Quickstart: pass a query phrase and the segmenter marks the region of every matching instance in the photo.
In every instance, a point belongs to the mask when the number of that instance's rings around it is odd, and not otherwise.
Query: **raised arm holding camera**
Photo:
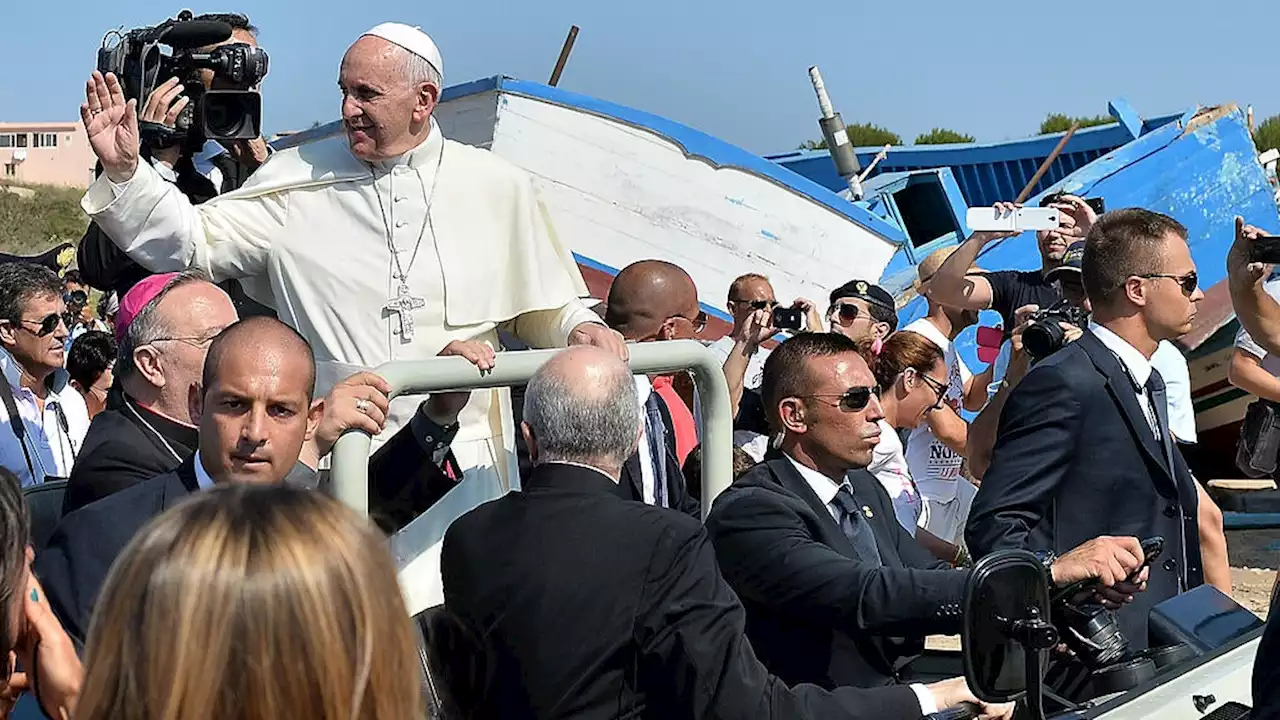
[[[126,95],[138,102],[141,152],[163,178],[178,187],[195,205],[239,188],[269,156],[270,149],[261,136],[261,101],[257,88],[268,70],[267,54],[257,45],[257,29],[241,14],[210,14],[130,32],[114,47],[100,51],[99,68],[129,77],[128,69],[137,69],[144,82],[135,86],[125,83]],[[79,245],[78,262],[88,283],[104,291],[114,290],[120,297],[151,272],[133,261],[92,222]],[[242,317],[275,314],[271,309],[248,296],[237,280],[222,283]],[[152,56],[142,57],[144,43],[157,41],[173,46],[174,54],[158,61]]]

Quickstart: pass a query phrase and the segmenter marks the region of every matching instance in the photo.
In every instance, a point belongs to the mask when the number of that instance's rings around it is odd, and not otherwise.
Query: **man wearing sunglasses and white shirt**
[[[1162,560],[1152,566],[1149,591],[1116,615],[1121,631],[1135,652],[1148,646],[1148,614],[1153,605],[1204,583],[1197,484],[1177,447],[1169,420],[1166,382],[1151,361],[1161,341],[1176,339],[1191,330],[1201,293],[1184,226],[1168,216],[1142,209],[1125,209],[1105,213],[1090,229],[1081,263],[1081,279],[1093,313],[1089,327],[1080,338],[1036,364],[1014,387],[1002,410],[991,460],[965,529],[968,546],[975,559],[1005,548],[1057,553],[1082,539],[1124,530],[1144,538],[1161,536],[1165,542]]]
[[[86,404],[64,370],[66,341],[70,333],[64,322],[63,283],[56,273],[42,266],[25,263],[7,263],[0,266],[0,357],[5,382],[0,389],[6,428],[0,429],[0,465],[15,473],[24,487],[55,479],[65,479],[70,473],[88,428],[89,420]]]
[[[872,374],[855,343],[837,333],[802,333],[776,347],[765,364],[761,390],[771,423],[782,441],[762,463],[747,471],[717,498],[706,522],[720,570],[747,610],[747,635],[756,654],[768,669],[789,685],[806,681],[828,689],[841,686],[871,687],[928,679],[914,676],[907,664],[922,651],[926,634],[959,632],[962,618],[960,609],[968,571],[951,569],[918,544],[897,520],[889,495],[866,469],[881,435],[878,423],[883,417]],[[1122,602],[1140,587],[1122,582],[1140,566],[1142,552],[1136,538],[1100,537],[1063,554],[1048,568],[1056,585],[1100,576],[1109,600]],[[935,712],[916,685],[923,713]]]
[[[722,360],[731,400],[731,409],[735,418],[734,446],[743,448],[757,461],[762,458],[767,445],[768,430],[758,392],[760,385],[764,363],[770,351],[762,346],[780,331],[773,326],[773,310],[779,306],[774,289],[767,277],[753,272],[737,277],[731,284],[728,292],[727,307],[733,317],[734,325],[730,333],[708,347]],[[802,310],[805,318],[805,330],[816,331],[822,327],[822,319],[812,301],[798,297],[790,307]]]

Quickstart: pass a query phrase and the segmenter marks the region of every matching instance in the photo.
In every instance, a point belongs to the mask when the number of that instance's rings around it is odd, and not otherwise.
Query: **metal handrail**
[[[693,340],[630,344],[630,369],[639,375],[689,369],[693,373],[701,410],[702,466],[702,512],[704,519],[713,500],[732,480],[732,422],[728,389],[720,360],[703,345]],[[492,372],[482,375],[472,363],[461,357],[445,357],[387,363],[373,370],[389,383],[391,398],[406,394],[419,394],[447,390],[469,390],[525,384],[559,350],[534,350],[500,353]],[[371,437],[362,431],[352,430],[339,437],[333,451],[331,477],[334,496],[362,514],[368,514],[368,461]]]

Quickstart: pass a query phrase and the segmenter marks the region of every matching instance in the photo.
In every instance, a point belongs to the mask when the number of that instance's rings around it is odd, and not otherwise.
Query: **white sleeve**
[[[1242,325],[1235,338],[1235,347],[1254,356],[1260,360],[1264,359],[1267,355],[1266,350],[1256,343]]]
[[[915,692],[920,705],[922,715],[929,715],[940,711],[936,700],[929,689],[925,685],[918,683],[913,683],[908,686]]]
[[[115,184],[104,174],[92,184],[81,201],[82,208],[116,244],[136,262],[152,272],[178,271],[192,268],[202,270],[215,281],[266,273],[272,240],[278,237],[286,222],[288,194],[284,192],[248,197],[217,198],[197,207],[175,186],[166,182],[149,163],[139,163],[134,175],[127,183]]]
[[[583,322],[604,325],[603,320],[580,300],[575,299],[559,309],[527,312],[499,325],[500,329],[510,333],[523,342],[534,348],[545,348],[566,347],[571,331]]]

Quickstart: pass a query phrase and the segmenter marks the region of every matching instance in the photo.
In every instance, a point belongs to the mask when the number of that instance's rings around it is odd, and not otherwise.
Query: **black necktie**
[[[1168,410],[1165,384],[1158,370],[1153,368],[1146,385],[1149,400],[1156,419],[1159,436],[1158,440],[1162,443],[1166,452],[1166,458],[1172,472],[1172,438],[1168,422]]]
[[[668,507],[667,494],[666,433],[666,429],[658,403],[660,402],[656,391],[651,391],[645,405],[645,434],[652,463],[654,490],[654,505],[661,507]]]
[[[841,486],[832,502],[838,509],[841,516],[840,525],[842,531],[849,540],[862,560],[877,567],[882,565],[873,531],[857,504],[849,484],[845,483]]]

